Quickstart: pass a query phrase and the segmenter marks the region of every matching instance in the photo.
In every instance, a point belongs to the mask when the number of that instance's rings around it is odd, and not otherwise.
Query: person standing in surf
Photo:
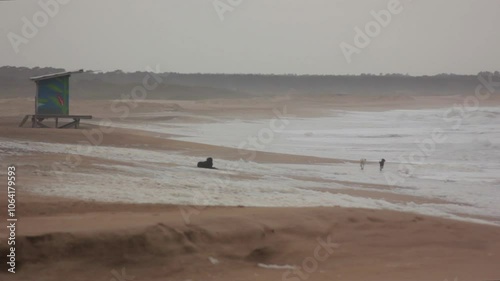
[[[386,160],[384,159],[383,159],[379,162],[380,166],[380,171],[382,171],[384,167],[384,165]]]
[[[360,164],[361,170],[364,170],[364,166],[365,166],[367,160],[363,158],[363,159],[360,160]]]

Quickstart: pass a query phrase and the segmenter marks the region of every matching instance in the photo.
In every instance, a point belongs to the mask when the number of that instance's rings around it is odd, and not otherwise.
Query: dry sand
[[[34,176],[35,165],[46,167],[63,156],[43,153],[6,159],[24,168],[18,183],[17,274],[6,274],[6,262],[1,263],[0,280],[275,280],[495,280],[500,278],[500,227],[462,222],[392,211],[339,208],[278,208],[204,207],[88,202],[71,199],[35,195],[23,190],[23,186],[36,185],[40,178]],[[304,117],[320,115],[330,108],[347,108],[351,110],[382,110],[396,106],[403,108],[447,107],[458,101],[462,97],[390,98],[349,98],[340,96],[336,98],[255,100],[244,101],[224,100],[166,102],[160,101],[141,103],[134,112],[154,112],[159,110],[173,112],[186,112],[206,116],[232,116],[240,118],[266,118],[270,109],[286,103],[291,114]],[[0,138],[61,143],[74,143],[84,139],[80,130],[29,129],[15,127],[22,114],[31,112],[32,102],[28,99],[1,100]],[[103,145],[128,147],[136,145],[147,145],[149,149],[180,152],[187,155],[202,156],[208,150],[214,157],[230,160],[237,160],[234,149],[159,138],[147,132],[118,129],[104,139]],[[262,163],[330,163],[344,160],[270,153],[259,153],[254,161]],[[74,113],[93,114],[100,118],[118,119],[118,115],[109,113],[110,101],[82,101],[73,103]],[[400,201],[417,199],[403,196],[386,197],[384,186],[372,186],[372,190],[356,195]],[[334,241],[329,253],[323,248],[317,252],[324,260],[314,259],[315,251],[321,244],[318,239]],[[6,222],[6,190],[2,189],[0,200],[1,221]],[[3,226],[0,235],[0,251],[5,262],[7,232]],[[93,159],[84,158],[81,169],[89,169]],[[146,122],[150,117],[133,116],[133,122]],[[184,115],[178,115],[178,122],[183,122]],[[84,129],[92,128],[96,125],[84,125]],[[314,269],[307,273],[304,266]],[[498,100],[492,99],[491,104],[498,104]],[[275,265],[268,268],[258,264]],[[119,277],[123,269],[126,275]]]
[[[270,265],[293,265],[309,276],[309,280],[447,280],[492,280],[498,277],[498,264],[500,252],[500,228],[446,220],[398,212],[337,208],[186,208],[185,211],[199,211],[190,216],[190,224],[186,224],[178,206],[109,204],[54,198],[47,198],[20,193],[19,200],[18,258],[19,266],[17,275],[1,274],[3,280],[65,280],[113,280],[112,271],[124,269],[137,280],[282,280],[282,275],[290,270],[259,268],[258,263]],[[328,240],[328,236],[335,244],[325,261],[317,261],[317,269],[309,275],[302,265],[314,267],[315,263],[310,260],[319,244],[316,239]],[[301,275],[290,273],[288,281]],[[2,253],[5,253],[5,241],[2,241]],[[220,262],[212,265],[210,257]],[[319,254],[324,257],[327,252],[322,249]]]

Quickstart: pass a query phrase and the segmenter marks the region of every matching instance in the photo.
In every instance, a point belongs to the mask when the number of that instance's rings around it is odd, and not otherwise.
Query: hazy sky
[[[412,74],[461,73],[474,74],[482,70],[500,70],[500,37],[499,24],[500,0],[400,0],[401,5],[386,26],[377,31],[371,11],[387,10],[390,0],[38,0],[0,1],[0,65],[29,66],[51,66],[72,69],[110,70],[121,69],[128,71],[143,70],[148,66],[160,65],[160,71],[236,73],[287,73],[310,74],[408,73]],[[368,23],[374,36],[369,43],[351,56],[352,60],[349,64],[340,47],[342,42],[355,47],[355,26],[363,30]],[[50,18],[38,3],[57,3],[61,2]],[[35,33],[25,27],[24,17],[38,29]],[[221,10],[217,13],[214,2]]]

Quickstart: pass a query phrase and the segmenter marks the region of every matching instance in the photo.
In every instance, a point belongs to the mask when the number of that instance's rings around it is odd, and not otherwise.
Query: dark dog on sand
[[[199,168],[214,169],[218,169],[214,167],[213,166],[213,160],[210,156],[206,161],[198,162],[197,167]]]

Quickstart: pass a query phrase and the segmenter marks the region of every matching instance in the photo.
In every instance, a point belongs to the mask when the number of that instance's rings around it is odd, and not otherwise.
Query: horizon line
[[[303,74],[293,73],[253,73],[249,72],[245,73],[243,72],[239,73],[235,72],[230,73],[226,72],[177,72],[173,71],[153,72],[159,74],[170,74],[193,75],[244,75],[267,76],[368,76],[379,77],[395,75],[400,75],[404,77],[430,77],[447,75],[448,76],[476,76],[482,73],[495,73],[500,72],[500,70],[483,70],[476,73],[463,74],[457,73],[447,73],[423,74],[413,75],[415,74],[396,72],[388,73],[381,72],[377,74],[373,73],[346,74],[322,74],[318,73],[312,74],[301,73]],[[117,72],[121,72],[125,74],[142,73],[152,72],[150,71],[140,70],[130,71],[121,69],[109,70],[98,70],[86,69],[83,73],[87,73],[91,72],[97,74],[103,74]],[[2,65],[0,68],[12,67],[13,68],[25,68],[33,70],[33,69],[38,68],[42,69],[47,68],[61,69],[65,71],[69,71],[66,68],[50,66],[24,66]]]

